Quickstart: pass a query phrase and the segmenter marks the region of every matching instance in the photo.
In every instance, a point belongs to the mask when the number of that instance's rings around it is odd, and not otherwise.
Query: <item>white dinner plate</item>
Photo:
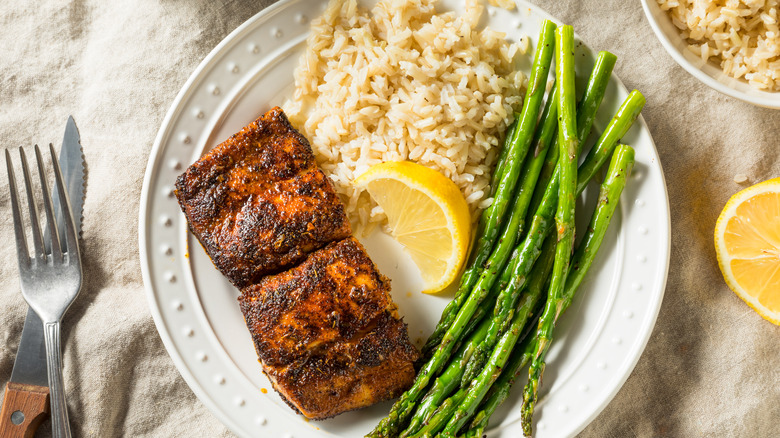
[[[162,125],[151,154],[142,191],[139,230],[141,266],[152,313],[161,338],[178,369],[196,395],[226,425],[239,436],[274,437],[363,436],[390,410],[390,401],[324,421],[311,422],[294,413],[273,390],[257,361],[254,347],[236,300],[238,292],[213,266],[207,255],[189,232],[173,193],[174,181],[183,170],[205,152],[289,96],[293,86],[293,72],[305,43],[310,19],[319,14],[326,4],[324,0],[284,0],[258,13],[223,40],[196,69],[175,100]],[[670,251],[670,219],[667,193],[658,154],[644,120],[640,117],[622,141],[636,148],[636,166],[597,259],[567,313],[562,317],[551,349],[535,416],[536,437],[568,437],[582,430],[612,399],[636,364],[652,331],[664,292]],[[410,259],[388,235],[376,233],[363,241],[380,270],[392,280],[393,296],[409,327],[411,339],[419,346],[432,329],[450,296],[421,295],[422,279]],[[529,68],[540,20],[551,16],[521,0],[516,11],[487,7],[485,23],[516,41],[526,34],[533,41],[523,68]],[[520,437],[519,394],[526,379],[522,377],[507,402],[494,414],[488,436]],[[593,129],[603,130],[628,93],[614,74]],[[593,182],[578,204],[579,226],[586,224],[594,205],[597,184]],[[585,45],[578,45],[576,60],[580,85],[587,76],[595,56]],[[446,0],[439,9],[457,9],[461,0]]]

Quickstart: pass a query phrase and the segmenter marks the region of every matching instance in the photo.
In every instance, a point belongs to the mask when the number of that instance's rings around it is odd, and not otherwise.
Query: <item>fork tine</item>
[[[18,193],[11,158],[8,149],[5,149],[5,155],[7,166],[7,171],[9,179],[9,185],[11,205],[14,227],[18,259],[20,267],[25,267],[29,266],[30,258],[24,233],[22,216],[19,208]]]
[[[54,219],[52,202],[46,179],[45,169],[43,165],[43,160],[38,146],[36,143],[35,148],[36,159],[39,171],[39,175],[41,183],[41,190],[43,194],[44,207],[47,220],[47,226],[49,229],[49,235],[51,239],[51,252],[54,263],[62,263],[62,252],[59,240],[59,236],[56,223]]]
[[[33,258],[38,258],[40,261],[45,262],[45,252],[43,246],[39,223],[39,219],[34,196],[26,155],[23,148],[19,147],[19,151],[21,159],[23,173],[23,177],[27,194],[28,203],[28,207],[32,231],[34,249],[35,253]]]
[[[50,142],[49,147],[53,165],[55,177],[55,181],[60,202],[61,211],[64,219],[65,227],[65,250],[68,254],[68,259],[70,264],[74,260],[79,260],[79,255],[78,240],[76,235],[75,226],[68,197],[64,185],[61,170],[52,144]]]

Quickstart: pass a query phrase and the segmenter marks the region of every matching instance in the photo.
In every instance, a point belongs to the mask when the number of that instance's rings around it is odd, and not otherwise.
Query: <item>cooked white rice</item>
[[[754,87],[771,91],[780,91],[780,30],[778,30],[778,6],[780,0],[658,0],[661,9],[668,11],[675,26],[679,28],[689,43],[688,48],[705,61],[711,58],[718,63],[726,74],[735,78],[743,78]]]
[[[521,106],[524,74],[516,69],[515,57],[526,50],[527,42],[521,47],[506,40],[505,35],[487,28],[476,29],[483,7],[475,1],[469,0],[464,14],[436,13],[434,0],[382,0],[370,11],[359,9],[355,0],[332,0],[322,16],[313,21],[305,52],[295,72],[295,96],[283,105],[285,112],[311,143],[319,164],[332,180],[358,233],[367,232],[384,219],[383,211],[351,184],[354,179],[375,164],[390,161],[411,160],[439,171],[454,181],[461,190],[474,214],[491,202],[489,183],[503,133],[513,119],[513,107]]]

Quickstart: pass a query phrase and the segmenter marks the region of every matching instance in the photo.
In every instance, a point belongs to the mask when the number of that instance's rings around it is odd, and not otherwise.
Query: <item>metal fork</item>
[[[62,206],[65,226],[64,241],[62,246],[53,213],[52,202],[47,183],[40,149],[35,144],[35,152],[45,213],[47,232],[51,244],[44,246],[26,155],[23,149],[19,148],[28,203],[34,254],[29,253],[23,220],[20,210],[15,178],[9,151],[5,150],[19,267],[22,295],[43,322],[47,357],[47,365],[51,402],[51,413],[53,436],[58,438],[71,436],[61,366],[61,319],[81,289],[82,273],[79,248],[70,206],[53,146],[49,144],[58,195]],[[48,254],[45,248],[51,248]]]

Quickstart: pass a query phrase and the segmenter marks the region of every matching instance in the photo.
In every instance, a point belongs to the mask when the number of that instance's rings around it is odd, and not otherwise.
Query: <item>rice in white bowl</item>
[[[475,1],[467,0],[464,14],[435,12],[436,0],[382,0],[370,11],[359,9],[356,0],[332,0],[323,15],[313,21],[305,52],[295,72],[295,92],[293,98],[284,104],[284,110],[297,128],[302,130],[311,143],[319,164],[332,180],[357,233],[366,233],[385,218],[383,212],[352,184],[353,180],[373,165],[388,161],[411,160],[439,171],[454,181],[462,191],[474,215],[491,202],[489,181],[506,127],[513,121],[513,107],[520,108],[525,77],[516,67],[515,57],[527,50],[528,38],[523,38],[520,45],[508,42],[503,34],[487,28],[477,28],[483,7]]]
[[[780,0],[657,0],[661,9],[669,12],[674,25],[680,29],[684,38],[689,42],[688,49],[706,61],[711,58],[719,64],[725,74],[735,78],[743,78],[755,88],[771,91],[780,91],[780,31],[778,27],[778,7]]]

